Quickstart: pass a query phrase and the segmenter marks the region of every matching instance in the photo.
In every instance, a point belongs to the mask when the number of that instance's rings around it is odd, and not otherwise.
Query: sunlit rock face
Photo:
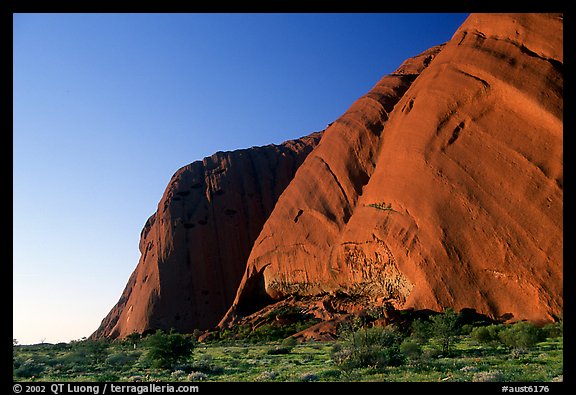
[[[140,246],[142,256],[120,299],[92,337],[123,337],[130,333],[173,328],[182,332],[230,325],[279,301],[313,306],[318,316],[336,311],[358,311],[365,307],[384,306],[414,310],[472,309],[489,317],[513,320],[552,321],[563,313],[563,16],[555,14],[471,14],[448,42],[405,61],[396,71],[384,77],[323,132],[282,144],[218,153],[177,170],[155,212],[142,231]]]
[[[319,146],[308,156],[274,208],[252,250],[235,302],[222,323],[228,324],[238,317],[252,312],[268,299],[279,300],[291,295],[338,295],[359,296],[372,305],[388,303],[398,308],[430,309],[434,310],[472,308],[491,317],[550,321],[562,313],[563,111],[563,16],[542,14],[492,15],[471,15],[445,46],[437,47],[405,62],[397,71],[385,77],[326,130]]]

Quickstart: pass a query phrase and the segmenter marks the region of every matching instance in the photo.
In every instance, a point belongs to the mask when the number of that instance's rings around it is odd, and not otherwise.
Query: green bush
[[[71,353],[74,354],[78,365],[95,365],[104,362],[109,353],[110,343],[106,340],[81,340],[71,342]],[[83,362],[78,360],[83,357]]]
[[[341,346],[332,348],[332,358],[341,368],[345,370],[358,368],[369,367],[380,369],[389,366],[400,366],[404,361],[404,356],[400,350],[400,344],[402,340],[402,336],[392,327],[373,327],[371,328],[363,328],[349,333],[345,338]]]
[[[563,324],[560,322],[556,323],[551,323],[546,325],[542,328],[543,334],[546,338],[555,338],[562,337],[563,335]]]
[[[58,363],[68,368],[78,368],[82,367],[87,368],[88,364],[88,359],[87,361],[86,356],[82,351],[78,350],[74,350],[59,357],[56,360]]]
[[[224,367],[217,365],[213,362],[213,356],[209,354],[203,354],[189,365],[189,369],[185,369],[186,371],[190,370],[200,372],[207,374],[222,374],[224,371]]]
[[[476,342],[480,344],[495,345],[499,343],[500,339],[499,334],[504,327],[501,325],[490,325],[486,326],[475,327],[471,332],[470,335],[472,339]]]
[[[279,355],[288,354],[292,351],[292,347],[276,346],[273,347],[267,350],[267,354],[270,355]]]
[[[114,382],[119,380],[120,378],[119,376],[113,373],[105,372],[106,373],[102,373],[96,376],[95,381],[100,382]]]
[[[499,336],[501,342],[509,347],[517,349],[527,349],[531,348],[541,341],[544,340],[543,331],[531,323],[523,321],[508,326],[500,331]]]
[[[142,339],[142,337],[140,333],[136,332],[132,332],[123,339],[122,342],[123,345],[129,348],[133,348],[135,349],[140,343]]]
[[[426,320],[422,319],[417,319],[412,322],[411,329],[411,333],[410,337],[419,343],[423,344],[427,342],[432,336],[432,332],[430,322]]]
[[[455,339],[460,334],[461,330],[458,316],[452,309],[448,308],[442,313],[433,316],[428,320],[419,319],[412,321],[410,338],[421,344],[425,344],[429,339],[435,339],[440,342],[442,353],[447,356],[451,351],[451,347]]]
[[[297,344],[297,340],[293,337],[288,337],[283,340],[282,339],[281,345],[284,347],[288,347],[292,348],[296,346]]]
[[[420,343],[414,339],[410,338],[406,338],[400,345],[400,351],[409,358],[413,360],[418,359],[422,354],[422,347]]]
[[[13,370],[13,376],[20,378],[30,378],[34,376],[37,377],[41,375],[45,368],[44,365],[37,362],[32,359],[27,359],[24,363],[20,364],[17,368]]]
[[[137,352],[128,353],[122,352],[118,352],[109,355],[106,359],[106,364],[112,368],[117,369],[122,369],[132,364],[137,361],[141,353]]]
[[[192,338],[172,331],[166,335],[161,330],[157,330],[154,334],[148,336],[145,341],[148,348],[147,357],[150,360],[152,367],[167,369],[178,363],[185,362],[191,356],[194,346],[194,342]]]

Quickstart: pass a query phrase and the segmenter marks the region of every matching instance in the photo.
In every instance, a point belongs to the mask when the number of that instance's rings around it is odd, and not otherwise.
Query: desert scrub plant
[[[431,338],[439,342],[441,351],[445,356],[449,355],[453,344],[460,331],[459,317],[450,307],[442,313],[432,316],[429,320],[419,319],[412,321],[410,338],[421,344],[426,344]]]
[[[500,331],[499,338],[502,343],[512,349],[529,349],[535,346],[540,341],[544,340],[544,332],[533,324],[525,321],[520,321],[507,327]]]
[[[544,337],[549,338],[555,338],[562,337],[563,335],[563,323],[562,322],[558,322],[554,323],[546,324],[542,329]]]
[[[492,325],[482,326],[473,328],[470,334],[471,339],[475,342],[479,344],[487,345],[492,346],[496,346],[500,344],[500,340],[499,335],[504,328],[502,324],[497,325],[493,324]]]
[[[305,382],[318,381],[319,379],[318,375],[311,373],[304,373],[299,377],[299,381]]]
[[[422,356],[423,352],[422,346],[419,342],[414,339],[410,338],[404,339],[400,345],[400,351],[407,357],[412,361],[417,360]]]
[[[500,382],[504,381],[505,377],[501,371],[499,370],[491,370],[489,371],[483,371],[475,373],[474,374],[472,378],[472,382]]]
[[[197,371],[208,374],[216,375],[224,373],[224,367],[215,364],[213,356],[209,354],[202,354],[189,365],[189,369]]]
[[[88,364],[96,365],[97,364],[103,363],[106,359],[109,353],[110,342],[106,340],[84,340],[73,342],[72,351],[80,355],[85,359]]]
[[[397,212],[396,210],[392,209],[392,207],[391,203],[386,204],[385,202],[381,202],[377,203],[373,203],[365,205],[368,207],[371,207],[376,209],[384,211],[388,211]]]
[[[112,353],[106,358],[105,363],[111,368],[118,370],[122,370],[130,366],[137,361],[142,353],[138,351],[134,352],[116,352]]]
[[[18,367],[13,369],[13,376],[19,378],[25,378],[38,377],[43,373],[45,369],[45,365],[37,362],[34,359],[30,358],[18,365]]]
[[[151,363],[152,367],[165,369],[169,368],[178,363],[184,362],[190,357],[194,347],[194,340],[189,336],[183,335],[172,331],[167,334],[158,329],[154,334],[147,336],[145,340],[148,349],[146,356]]]
[[[197,381],[204,381],[208,379],[208,375],[202,372],[199,372],[195,371],[188,374],[187,379],[187,381],[192,381],[190,382]]]
[[[404,356],[400,350],[400,345],[402,337],[395,328],[389,326],[384,328],[380,327],[362,328],[358,330],[349,332],[342,342],[341,346],[332,349],[332,359],[341,368],[346,370],[369,367],[380,369],[390,366],[400,366],[404,361]]]
[[[278,377],[278,373],[277,372],[268,370],[269,371],[264,371],[254,378],[254,381],[260,382],[273,381]]]
[[[287,337],[281,341],[280,345],[273,346],[272,348],[268,349],[267,354],[272,355],[289,354],[296,345],[297,343],[296,339],[293,337]]]

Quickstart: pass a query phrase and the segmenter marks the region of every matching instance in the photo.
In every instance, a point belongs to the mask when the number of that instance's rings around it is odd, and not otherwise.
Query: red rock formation
[[[140,244],[141,257],[120,299],[92,337],[122,337],[134,332],[174,328],[182,333],[215,326],[231,304],[245,269],[246,260],[254,242],[281,193],[294,176],[296,170],[320,139],[321,132],[279,145],[272,145],[229,152],[220,152],[182,168],[174,174],[158,206],[156,213],[151,216],[142,230]]]
[[[311,329],[310,336],[324,338],[343,315],[355,314],[367,306],[417,310],[472,309],[487,316],[548,322],[562,313],[563,149],[563,16],[544,14],[472,14],[446,45],[435,47],[405,62],[354,104],[320,136],[316,135],[279,145],[217,154],[179,170],[173,177],[156,212],[143,229],[140,247],[142,256],[122,296],[93,337],[115,337],[158,328],[173,328],[185,332],[212,327],[223,317],[222,326],[259,319],[259,312],[271,311],[273,303],[293,304],[320,320],[330,321]]]
[[[562,313],[563,93],[563,16],[546,14],[490,15],[471,15],[439,53],[437,47],[409,61],[374,87],[326,130],[321,142],[308,157],[278,201],[250,253],[245,274],[233,304],[221,324],[225,326],[265,305],[288,296],[338,295],[359,296],[373,304],[390,303],[396,307],[421,309],[472,308],[487,316],[548,321]]]

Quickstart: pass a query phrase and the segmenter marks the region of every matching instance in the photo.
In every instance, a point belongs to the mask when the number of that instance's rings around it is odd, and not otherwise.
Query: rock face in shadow
[[[472,308],[486,316],[548,322],[562,313],[563,173],[563,19],[561,15],[534,14],[472,14],[443,48],[434,48],[410,60],[380,82],[328,128],[316,149],[309,155],[276,204],[253,247],[235,301],[220,325],[227,326],[259,309],[264,304],[290,297],[317,297],[323,295],[357,297],[372,305],[390,305],[400,309]]]
[[[281,144],[227,152],[220,152],[179,169],[173,176],[154,214],[147,221],[141,233],[140,247],[141,257],[120,299],[92,337],[123,337],[133,332],[141,333],[158,329],[168,330],[173,328],[181,332],[191,332],[195,329],[205,329],[215,327],[232,302],[245,269],[246,261],[253,244],[280,195],[292,179],[297,169],[321,138],[322,133],[314,133],[306,137]]]

